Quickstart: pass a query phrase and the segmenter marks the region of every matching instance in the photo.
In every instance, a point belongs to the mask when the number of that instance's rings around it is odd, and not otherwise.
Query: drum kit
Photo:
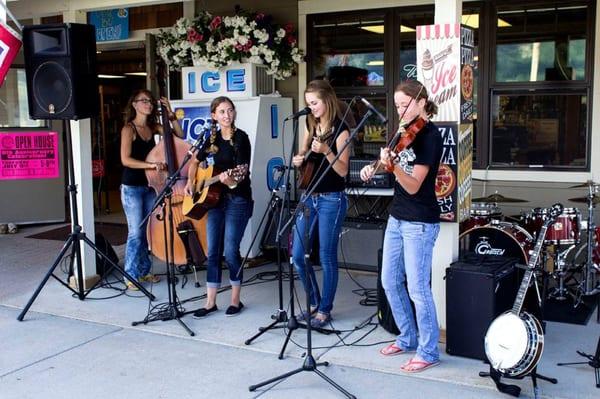
[[[548,228],[544,241],[541,261],[548,273],[557,283],[548,293],[548,298],[560,300],[572,299],[575,307],[582,303],[583,297],[600,293],[600,228],[594,225],[594,208],[600,201],[600,184],[590,181],[569,187],[570,188],[587,188],[587,195],[569,199],[569,201],[587,204],[587,218],[583,219],[579,208],[565,208],[552,225]],[[473,252],[480,255],[490,255],[516,257],[520,264],[527,265],[531,251],[544,222],[548,217],[547,208],[534,208],[530,211],[524,212],[518,217],[503,216],[502,211],[498,205],[502,203],[524,203],[529,201],[521,199],[507,197],[496,193],[485,197],[474,198],[470,213],[470,218],[461,224],[460,245],[460,252]]]

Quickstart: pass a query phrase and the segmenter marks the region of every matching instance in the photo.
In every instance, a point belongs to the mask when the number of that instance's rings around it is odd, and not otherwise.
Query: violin
[[[413,142],[417,134],[423,129],[427,122],[424,118],[418,116],[408,123],[400,126],[398,130],[387,144],[386,147],[395,154],[397,158],[401,152]],[[386,166],[386,171],[393,174],[394,166],[394,162],[393,162]],[[381,165],[381,162],[378,160],[371,165],[374,167],[376,173]]]

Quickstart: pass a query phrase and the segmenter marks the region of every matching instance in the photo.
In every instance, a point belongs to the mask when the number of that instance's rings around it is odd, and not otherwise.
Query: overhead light
[[[112,75],[102,74],[98,74],[98,78],[105,79],[122,79],[126,78],[125,76],[121,75]]]
[[[382,34],[384,33],[384,25],[373,25],[369,26],[362,26],[359,28],[373,33]]]
[[[400,30],[401,33],[406,33],[413,32],[417,31],[415,29],[404,25],[401,25]]]
[[[382,60],[372,60],[374,61],[370,61],[365,65],[370,66],[382,66],[384,65],[384,61]]]
[[[465,25],[475,29],[479,28],[479,14],[464,14],[466,15],[462,15],[461,21],[463,25]],[[498,18],[497,26],[500,27],[508,27],[512,26],[511,24],[504,20],[500,18]]]
[[[130,72],[128,73],[124,73],[124,75],[133,76],[143,76],[143,77],[147,76],[147,73],[145,72]]]

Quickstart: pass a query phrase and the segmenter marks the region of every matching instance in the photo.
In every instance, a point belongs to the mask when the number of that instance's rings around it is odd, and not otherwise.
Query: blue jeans
[[[306,225],[306,219],[303,211],[297,216],[294,230],[292,256],[294,265],[305,288],[309,292],[311,305],[318,308],[319,313],[329,314],[332,309],[338,281],[338,268],[337,249],[341,227],[347,211],[347,198],[345,192],[333,192],[313,195],[308,198],[304,197],[301,200],[310,211],[309,248],[312,248],[313,239],[315,228],[318,224],[319,246],[319,253],[321,265],[323,272],[323,287],[321,296],[313,267],[308,268],[309,283],[307,285],[305,269],[306,270],[304,257],[305,251],[303,239]]]
[[[208,211],[206,228],[207,236],[207,287],[214,288],[220,288],[222,279],[221,260],[223,255],[229,271],[231,286],[240,286],[243,276],[241,265],[240,244],[249,219],[252,215],[253,201],[226,193],[218,206]]]
[[[439,337],[439,329],[430,284],[431,279],[432,257],[433,248],[440,229],[439,223],[423,223],[398,220],[391,216],[388,220],[384,241],[381,280],[396,323],[401,333],[396,337],[396,346],[408,351],[416,350],[418,355],[427,362],[439,361],[438,341]],[[415,305],[416,320],[410,303],[409,295]],[[407,292],[405,281],[408,288]]]
[[[143,219],[151,209],[156,196],[155,190],[147,186],[135,186],[121,185],[121,200],[126,217],[128,226],[128,232],[125,255],[124,270],[137,280],[150,272],[151,266],[151,262],[148,251],[148,245],[146,233],[146,224],[139,226]]]

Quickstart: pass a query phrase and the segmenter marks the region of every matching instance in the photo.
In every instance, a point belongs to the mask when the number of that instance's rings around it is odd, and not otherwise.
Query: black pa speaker
[[[494,318],[512,307],[519,285],[518,274],[514,266],[518,259],[501,256],[475,256],[470,258],[464,258],[451,264],[446,270],[446,350],[448,354],[476,359],[485,360],[484,339],[487,330]]]
[[[96,71],[96,50],[95,29],[93,25],[68,23],[64,24],[33,25],[23,28],[23,40],[29,111],[31,119],[53,119],[74,120],[86,118],[97,115],[98,111],[98,85]]]

